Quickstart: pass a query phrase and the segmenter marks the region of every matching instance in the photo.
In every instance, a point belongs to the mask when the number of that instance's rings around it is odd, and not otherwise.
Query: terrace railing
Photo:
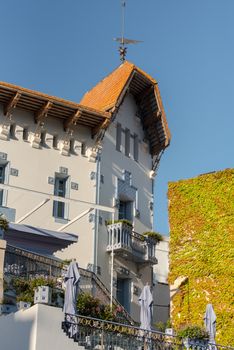
[[[54,258],[56,257],[49,257],[33,252],[7,244],[5,255],[4,266],[4,275],[10,275],[20,277],[30,278],[38,276],[49,277],[61,277],[65,271],[64,272],[63,266],[63,262],[59,259]]]
[[[85,349],[114,350],[180,350],[184,349],[201,350],[234,350],[233,347],[219,345],[206,342],[195,342],[187,347],[180,337],[165,334],[154,330],[142,330],[141,328],[129,325],[108,321],[77,315],[75,316],[66,314],[64,322],[62,322],[62,328],[66,335]]]

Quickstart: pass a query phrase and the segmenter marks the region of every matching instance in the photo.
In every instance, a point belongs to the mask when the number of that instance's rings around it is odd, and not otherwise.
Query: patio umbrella
[[[69,314],[74,315],[76,314],[76,307],[78,291],[80,276],[78,269],[78,263],[74,261],[72,262],[71,262],[66,273],[64,281],[66,285],[65,294],[64,305],[63,310],[65,314]]]
[[[72,262],[71,262],[68,268],[67,272],[65,276],[64,281],[66,285],[65,294],[64,305],[63,310],[65,314],[65,324],[67,324],[66,328],[67,330],[67,334],[71,337],[75,337],[78,331],[78,327],[76,323],[75,315],[77,310],[76,311],[76,307],[78,292],[78,288],[79,284],[80,276],[78,269],[78,263],[74,261]]]
[[[145,330],[151,330],[152,311],[153,299],[152,294],[150,290],[150,286],[149,285],[145,285],[143,289],[139,298],[139,302],[141,307],[140,315],[140,319],[141,323],[140,328],[144,329]]]
[[[206,309],[206,311],[204,317],[204,322],[206,330],[209,334],[209,342],[214,344],[215,343],[216,327],[216,316],[214,310],[212,306],[212,304],[207,304]]]

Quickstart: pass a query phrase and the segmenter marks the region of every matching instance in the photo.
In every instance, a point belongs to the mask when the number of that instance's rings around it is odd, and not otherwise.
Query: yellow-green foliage
[[[233,345],[234,331],[234,168],[218,172],[202,175],[194,179],[184,180],[169,184],[168,196],[169,200],[170,242],[170,268],[169,283],[173,284],[178,276],[188,276],[188,282],[183,285],[180,292],[173,297],[172,319],[173,325],[176,329],[185,324],[193,324],[202,325],[207,302],[212,303],[217,317],[217,328],[216,341],[224,345]]]

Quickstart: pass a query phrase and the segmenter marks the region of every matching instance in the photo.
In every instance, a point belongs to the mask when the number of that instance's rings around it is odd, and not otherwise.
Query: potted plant
[[[105,222],[106,226],[111,225],[112,223],[116,224],[114,223],[122,223],[131,227],[133,226],[132,222],[128,220],[124,219],[120,219],[118,220],[113,220],[115,221],[110,220],[106,220]]]
[[[8,222],[4,215],[5,214],[0,213],[0,239],[3,239],[4,237],[4,233],[8,228]]]
[[[165,333],[168,335],[174,336],[172,335],[174,335],[174,331],[172,327],[172,325],[170,319],[168,319],[165,326]]]
[[[163,238],[161,234],[157,232],[153,231],[146,231],[148,232],[144,232],[141,234],[145,237],[147,237],[152,240],[156,242],[156,244],[157,244],[162,241],[163,241]]]
[[[198,346],[206,346],[209,340],[209,335],[207,331],[202,327],[195,325],[188,325],[178,330],[177,334],[182,340],[184,345],[187,349],[191,347]]]

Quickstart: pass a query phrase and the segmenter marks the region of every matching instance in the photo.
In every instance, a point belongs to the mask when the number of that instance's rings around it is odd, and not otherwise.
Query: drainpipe
[[[94,267],[97,267],[97,263],[98,263],[97,259],[98,251],[98,241],[99,231],[98,233],[99,227],[99,209],[96,209],[95,212],[95,222],[94,235],[93,254],[93,261]],[[101,158],[101,151],[102,150],[98,149],[97,156],[96,179],[96,193],[95,204],[99,204],[100,200],[100,178]]]

